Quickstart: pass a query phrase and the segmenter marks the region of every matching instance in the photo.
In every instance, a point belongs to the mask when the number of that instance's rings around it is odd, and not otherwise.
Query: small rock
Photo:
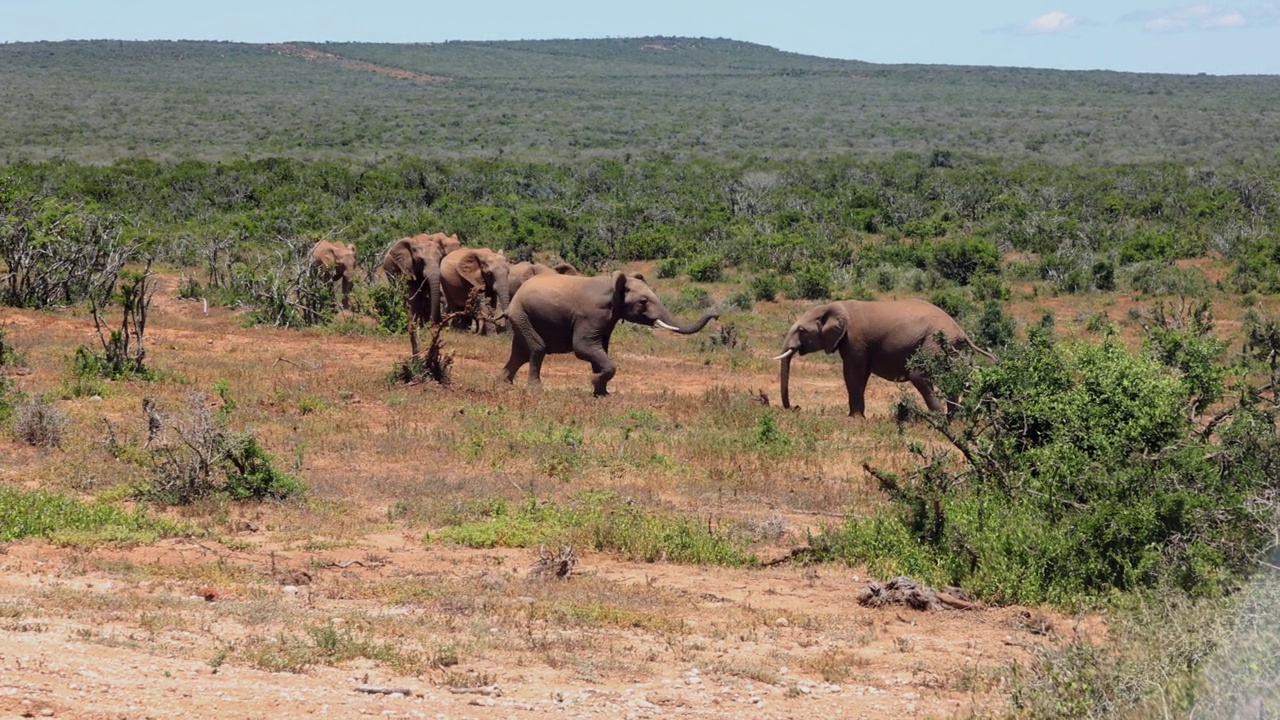
[[[789,626],[789,622],[787,618],[783,617],[779,617],[774,620],[774,625],[780,627],[785,627]]]
[[[298,591],[298,587],[294,585],[285,585],[281,588],[283,593],[288,594],[296,594]]]

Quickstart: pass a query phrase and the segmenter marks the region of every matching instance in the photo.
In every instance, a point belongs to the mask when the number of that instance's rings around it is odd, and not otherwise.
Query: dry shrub
[[[14,433],[22,441],[34,446],[51,448],[60,446],[69,421],[66,413],[43,398],[36,396],[17,406],[14,424]]]

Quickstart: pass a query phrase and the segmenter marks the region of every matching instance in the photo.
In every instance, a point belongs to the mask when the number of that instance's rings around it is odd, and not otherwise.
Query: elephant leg
[[[522,366],[531,361],[531,354],[527,343],[521,335],[517,333],[513,338],[510,356],[503,370],[503,379],[511,384]],[[533,374],[531,366],[531,384]]]
[[[870,373],[868,368],[862,363],[849,362],[847,359],[843,366],[844,378],[848,394],[849,412],[850,417],[865,418],[865,391]]]
[[[417,357],[420,350],[418,331],[419,322],[411,315],[408,324],[408,332],[411,345],[411,352],[412,356]]]
[[[353,287],[353,283],[351,279],[344,275],[341,279],[341,304],[343,310],[350,310],[350,294]]]
[[[601,345],[584,345],[575,345],[574,353],[576,357],[590,363],[592,368],[592,381],[594,395],[598,397],[608,396],[607,383],[616,375],[616,367]]]
[[[930,411],[935,413],[941,411],[943,407],[934,391],[932,384],[926,376],[918,371],[911,371],[908,375],[909,382],[915,387],[922,397]],[[948,413],[954,405],[954,398],[951,398],[947,405]]]
[[[546,354],[544,350],[537,350],[531,349],[529,363],[529,384],[531,388],[541,388],[541,383],[540,375],[542,364]]]

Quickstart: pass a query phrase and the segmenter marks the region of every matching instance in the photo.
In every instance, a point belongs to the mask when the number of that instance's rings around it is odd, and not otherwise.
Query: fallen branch
[[[371,694],[380,694],[384,695],[401,694],[407,696],[411,696],[415,693],[409,688],[384,687],[361,685],[354,688],[356,692]]]
[[[496,697],[502,696],[503,693],[499,687],[494,684],[489,686],[475,687],[448,687],[449,692],[455,694],[472,694]]]

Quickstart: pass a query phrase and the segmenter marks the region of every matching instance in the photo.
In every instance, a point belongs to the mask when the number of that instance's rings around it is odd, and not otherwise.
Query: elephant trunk
[[[784,409],[790,409],[789,394],[789,385],[790,365],[794,351],[789,350],[777,358],[781,361],[780,370],[780,387],[781,401]]]
[[[681,334],[694,334],[702,330],[708,322],[719,317],[719,312],[713,309],[707,311],[699,320],[689,325],[683,326],[677,326],[671,323],[672,318],[668,317],[660,319],[655,322],[659,327]]]
[[[438,264],[427,266],[425,279],[428,287],[428,302],[429,304],[428,315],[432,324],[438,324],[441,320],[441,291],[442,293],[440,270]]]

